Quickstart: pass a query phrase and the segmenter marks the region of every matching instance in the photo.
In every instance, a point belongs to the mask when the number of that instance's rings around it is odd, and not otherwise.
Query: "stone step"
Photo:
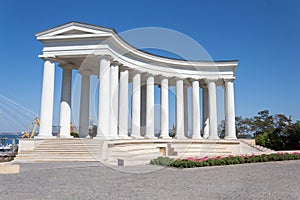
[[[178,147],[178,148],[182,147],[186,147],[201,148],[226,148],[227,145],[211,144],[171,144],[172,147]]]
[[[47,156],[47,154],[76,154],[74,155],[79,154],[92,154],[99,153],[100,155],[100,151],[39,151],[33,150],[35,151],[23,151],[18,155],[40,155]]]
[[[127,159],[137,159],[135,158],[142,159],[154,158],[152,157],[156,158],[160,156],[162,156],[160,152],[156,152],[156,153],[138,154],[133,155],[135,154],[120,155],[110,155],[108,159],[109,161],[109,158],[114,158],[125,159],[129,160]]]
[[[111,149],[108,150],[108,153],[111,154],[119,154],[117,153],[124,154],[141,154],[145,153],[160,152],[158,148],[153,148],[155,149],[143,149],[127,150]]]
[[[102,145],[92,144],[93,145],[89,144],[55,144],[57,145],[52,144],[54,145],[44,144],[43,143],[37,146],[38,147],[50,148],[63,147],[67,147],[65,148],[72,147],[76,147],[74,148],[79,147],[102,147]]]
[[[182,159],[190,157],[200,157],[198,158],[208,156],[210,157],[223,156],[228,156],[233,154],[229,153],[212,153],[208,154],[202,153],[204,154],[185,154],[173,156],[167,156],[174,159]]]
[[[18,162],[27,162],[25,163],[32,162],[99,162],[99,160],[98,159],[88,158],[35,158],[25,159],[21,158],[16,160]]]
[[[95,150],[101,150],[101,148],[90,148],[86,147],[88,148],[83,147],[77,148],[65,148],[61,147],[53,148],[44,148],[38,147],[34,150],[41,151],[46,151],[50,150],[49,151],[53,150],[57,150],[60,151],[58,150],[73,151],[80,151]]]
[[[199,151],[197,152],[190,152],[186,151],[188,152],[177,152],[177,156],[193,155],[200,155],[215,154],[232,154],[232,152],[230,151],[214,152]]]
[[[119,149],[125,149],[129,150],[140,149],[147,149],[156,148],[158,147],[154,144],[138,144],[134,145],[130,145],[126,146],[117,145],[113,147],[110,148]]]

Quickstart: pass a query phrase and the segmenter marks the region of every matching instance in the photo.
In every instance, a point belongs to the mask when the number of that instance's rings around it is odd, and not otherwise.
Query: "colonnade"
[[[236,139],[235,130],[234,85],[233,85],[234,79],[213,79],[207,78],[199,80],[195,79],[175,77],[158,76],[147,72],[141,72],[122,65],[118,62],[113,61],[112,57],[108,56],[100,56],[98,59],[99,92],[97,134],[96,138],[104,138],[108,139],[121,138],[155,138],[154,117],[154,98],[155,96],[154,87],[157,83],[160,87],[160,96],[161,100],[160,111],[160,137],[166,139],[170,138],[169,133],[169,89],[171,80],[176,89],[176,133],[175,138],[180,139],[188,138],[188,121],[187,82],[189,82],[192,88],[191,92],[192,104],[192,134],[190,137],[194,139],[219,139],[217,127],[217,113],[216,86],[221,83],[224,88],[225,124],[225,139]],[[52,137],[53,100],[54,88],[54,73],[55,63],[45,59],[44,68],[40,120],[41,121],[39,137]],[[62,81],[62,90],[60,108],[60,137],[70,137],[71,106],[72,67],[61,65],[63,70]],[[89,122],[89,106],[90,77],[93,73],[89,70],[79,70],[82,77],[81,85],[79,125],[79,133],[80,137],[84,137],[88,136]],[[128,85],[132,80],[131,133],[128,133],[128,118],[129,108],[128,104],[129,94]],[[200,120],[200,88],[202,88],[202,123]]]

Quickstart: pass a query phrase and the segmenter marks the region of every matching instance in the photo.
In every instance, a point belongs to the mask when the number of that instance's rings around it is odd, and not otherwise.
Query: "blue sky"
[[[214,60],[229,60],[238,59],[237,79],[235,83],[236,115],[247,117],[252,116],[262,109],[269,109],[272,114],[279,113],[293,115],[294,119],[300,119],[300,86],[299,82],[300,72],[299,66],[300,46],[300,1],[294,0],[279,1],[275,0],[269,1],[260,0],[254,1],[173,1],[92,1],[88,0],[82,1],[54,0],[50,1],[36,0],[20,1],[0,0],[0,61],[1,65],[0,82],[0,94],[16,102],[18,106],[23,106],[39,114],[43,63],[37,56],[41,53],[42,45],[35,38],[34,34],[43,30],[71,21],[78,21],[113,28],[119,33],[130,29],[142,27],[160,27],[172,29],[187,35],[201,44]],[[55,113],[58,109],[60,92],[60,70],[56,70],[57,74],[55,100]],[[0,98],[0,126],[4,126],[8,115],[1,105],[6,105]],[[17,111],[15,111],[10,120],[16,119]],[[10,127],[14,128],[12,121]],[[4,117],[2,113],[6,113]]]

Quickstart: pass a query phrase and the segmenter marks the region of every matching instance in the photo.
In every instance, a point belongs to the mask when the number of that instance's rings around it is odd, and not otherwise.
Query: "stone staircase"
[[[93,161],[99,161],[102,148],[103,141],[99,140],[85,139],[48,139],[44,140],[39,140],[33,141],[35,144],[35,148],[31,149],[24,149],[20,148],[19,152],[14,161],[21,162],[54,162],[65,161],[63,162],[70,161],[86,161],[84,162]]]
[[[271,149],[266,148],[262,146],[258,145],[255,144],[255,140],[253,143],[251,140],[240,139],[240,141],[259,151],[259,152],[266,153],[274,153],[275,151]]]
[[[208,140],[196,140],[186,139],[182,140],[144,139],[131,139],[125,140],[123,139],[115,140],[81,139],[49,139],[41,140],[37,139],[31,140],[27,139],[20,141],[19,153],[14,160],[18,162],[66,162],[70,161],[75,162],[100,162],[105,164],[114,166],[119,165],[129,166],[136,165],[142,165],[149,164],[149,161],[160,156],[167,156],[175,159],[179,158],[211,156],[209,157],[219,156],[260,153],[268,153],[273,151],[253,144],[249,141],[234,140],[230,141],[226,140],[218,140],[214,141]]]

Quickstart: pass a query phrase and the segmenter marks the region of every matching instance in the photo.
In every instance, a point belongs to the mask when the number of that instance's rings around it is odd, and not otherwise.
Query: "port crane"
[[[40,122],[38,118],[36,116],[32,122],[30,126],[27,130],[21,137],[22,138],[34,138],[35,134],[35,133],[37,126],[40,126]],[[32,130],[30,134],[30,132],[31,128]],[[32,128],[33,126],[33,130]]]

